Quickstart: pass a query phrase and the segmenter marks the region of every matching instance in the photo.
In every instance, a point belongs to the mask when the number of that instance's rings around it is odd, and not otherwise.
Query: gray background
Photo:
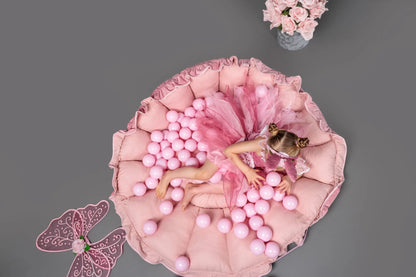
[[[159,84],[185,68],[209,59],[236,55],[241,58],[257,57],[271,67],[288,75],[302,75],[303,88],[313,96],[332,128],[346,139],[349,151],[345,171],[346,179],[341,192],[326,217],[312,227],[305,245],[275,264],[269,277],[309,276],[409,276],[414,274],[415,183],[413,178],[415,150],[414,107],[415,22],[416,2],[380,0],[368,1],[331,1],[308,47],[298,52],[288,52],[278,47],[275,30],[269,32],[269,24],[262,22],[263,0],[216,0],[204,1],[186,0],[164,1],[0,1],[0,66],[1,186],[0,217],[1,227],[0,276],[65,276],[74,256],[70,252],[54,254],[38,251],[35,247],[36,236],[47,227],[48,222],[70,208],[76,208],[108,198],[112,190],[111,184],[112,172],[107,166],[111,155],[112,133],[124,128],[143,98],[147,97]],[[125,251],[112,272],[112,276],[175,276],[162,266],[145,263],[126,243]],[[93,242],[121,224],[112,205],[109,214],[89,235]]]

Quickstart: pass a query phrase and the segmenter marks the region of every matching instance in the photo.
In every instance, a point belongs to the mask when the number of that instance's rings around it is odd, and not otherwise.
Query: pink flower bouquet
[[[316,19],[320,18],[324,12],[328,10],[325,6],[328,0],[267,0],[265,4],[267,9],[263,10],[264,16],[264,21],[271,21],[270,29],[277,27],[283,32],[293,36],[295,31],[301,34],[306,41],[312,39],[315,28],[318,24]]]

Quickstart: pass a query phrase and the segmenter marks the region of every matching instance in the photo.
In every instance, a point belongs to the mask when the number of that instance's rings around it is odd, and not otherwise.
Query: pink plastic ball
[[[178,187],[177,187],[172,190],[171,195],[172,200],[177,201],[181,201],[183,198],[184,194],[184,190],[182,188]]]
[[[174,187],[178,187],[181,186],[182,182],[182,179],[178,178],[174,179],[173,179],[170,181],[170,185]]]
[[[189,139],[185,141],[184,145],[185,149],[186,149],[191,152],[194,152],[196,150],[197,146],[197,142],[193,139]]]
[[[180,150],[177,154],[177,158],[182,162],[186,162],[191,156],[190,152],[188,150],[184,149],[182,150]]]
[[[218,221],[217,227],[220,232],[226,234],[224,233],[228,233],[231,230],[232,226],[232,224],[230,220],[226,218],[223,218]]]
[[[167,137],[168,133],[169,135],[169,131],[165,129],[166,130],[163,130],[164,141],[165,139],[166,141]]]
[[[177,121],[178,117],[178,112],[177,112],[173,110],[169,111],[166,114],[166,118],[169,122],[173,122]]]
[[[169,141],[165,140],[164,140],[160,143],[160,147],[162,151],[166,148],[170,146],[171,144]]]
[[[199,162],[196,158],[193,157],[189,158],[187,161],[186,159],[185,166],[190,166],[197,167],[199,166]]]
[[[177,258],[175,262],[175,267],[179,272],[183,272],[189,269],[190,263],[189,259],[185,256],[181,256]]]
[[[248,203],[244,206],[244,210],[246,211],[247,218],[248,216],[249,218],[255,215],[256,214],[255,205],[252,203]]]
[[[172,122],[174,123],[170,123],[168,126],[168,130],[171,131],[179,131],[181,127],[180,128],[180,124],[177,122]]]
[[[281,192],[280,190],[276,190],[274,196],[273,195],[273,200],[277,201],[278,202],[282,201],[286,194],[284,193],[286,192]]]
[[[196,155],[196,157],[198,160],[200,164],[204,164],[207,158],[207,156],[206,152],[198,152]]]
[[[179,111],[178,116],[177,122],[181,123],[181,122],[185,116],[181,111],[180,113]]]
[[[190,123],[190,119],[192,118],[185,116],[184,116],[180,123],[182,127],[183,128],[184,128],[188,127]]]
[[[145,181],[145,183],[148,189],[154,189],[156,188],[158,184],[158,180],[154,178],[150,177],[148,177]]]
[[[266,200],[272,199],[274,195],[274,190],[271,186],[265,185],[260,188],[259,193],[261,197],[262,198]]]
[[[176,131],[169,131],[169,133],[167,135],[167,141],[169,141],[171,143],[175,140],[179,138],[179,133]]]
[[[175,139],[172,143],[172,149],[177,152],[178,151],[182,150],[183,149],[185,144],[183,140],[181,139]]]
[[[191,118],[195,116],[196,112],[196,111],[193,107],[190,107],[186,108],[184,112],[185,116],[189,117]]]
[[[243,209],[239,208],[234,208],[231,213],[231,217],[233,221],[233,222],[238,223],[244,222],[246,218],[246,213]]]
[[[141,183],[136,183],[133,187],[133,193],[137,196],[142,196],[146,193],[147,189],[146,185],[144,183],[140,182]]]
[[[151,154],[156,154],[160,152],[160,146],[159,144],[155,142],[151,142],[147,147],[147,151]]]
[[[258,200],[255,204],[255,209],[258,214],[262,215],[266,214],[269,210],[270,209],[270,205],[266,200],[260,199],[262,200]]]
[[[296,209],[297,205],[298,205],[298,201],[296,197],[292,195],[288,195],[283,198],[283,206],[288,210],[292,210]]]
[[[202,142],[198,142],[198,147],[197,147],[199,151],[203,151],[207,152],[208,148],[208,145]],[[197,139],[196,141],[198,141]]]
[[[174,158],[170,158],[167,163],[167,166],[169,170],[174,170],[180,167],[180,162],[177,158],[173,157]]]
[[[160,131],[153,131],[151,134],[151,139],[153,142],[157,142],[159,143],[163,140],[164,136],[162,132]]]
[[[185,140],[187,140],[187,139],[191,138],[192,132],[189,128],[182,128],[179,132],[179,137]]]
[[[196,131],[198,129],[198,125],[196,119],[194,118],[192,118],[189,123],[189,124],[188,128],[193,131]]]
[[[168,147],[163,150],[162,151],[162,157],[167,160],[168,160],[174,156],[175,154],[174,150],[172,148]]]
[[[253,188],[251,189],[247,192],[247,197],[248,201],[253,202],[251,203],[255,203],[258,200],[260,199],[260,195],[257,189]]]
[[[198,142],[200,141],[202,137],[200,132],[198,131],[196,131],[192,133],[192,139],[193,139]]]
[[[152,220],[149,220],[145,222],[143,226],[143,232],[148,235],[150,235],[154,234],[157,230],[157,224],[156,222]]]
[[[211,219],[209,215],[207,214],[201,214],[197,216],[196,221],[197,226],[201,228],[205,228],[209,226],[211,223]]]
[[[250,244],[250,250],[251,250],[253,254],[258,255],[263,254],[265,250],[265,245],[263,241],[259,239],[254,239]]]
[[[195,110],[200,111],[204,110],[205,108],[205,100],[201,98],[198,98],[193,101],[192,106],[193,106]]]
[[[161,213],[165,215],[169,215],[173,210],[173,205],[171,201],[167,200],[166,200],[162,202],[159,207]]]
[[[236,237],[242,239],[246,238],[249,233],[249,229],[247,225],[243,223],[239,223],[234,226],[233,230]]]
[[[267,174],[266,179],[266,183],[271,186],[274,187],[280,184],[281,180],[281,176],[276,172],[271,172]]]
[[[257,237],[265,242],[269,241],[272,238],[273,234],[273,233],[270,227],[266,226],[261,226],[257,231]]]
[[[156,160],[155,156],[150,154],[146,154],[142,159],[142,162],[145,167],[151,167],[155,164]]]
[[[263,227],[264,222],[263,218],[257,214],[249,219],[249,225],[251,229],[257,231],[262,225]]]
[[[222,178],[222,174],[218,171],[209,179],[209,183],[210,182],[215,184],[220,182]]]
[[[237,196],[236,205],[238,207],[244,207],[242,206],[246,205],[247,201],[247,198],[245,194],[242,193]]]
[[[166,170],[167,168],[167,160],[166,160],[162,158],[161,158],[157,160],[155,164],[156,166],[160,166],[163,170]]]
[[[266,96],[268,92],[268,88],[264,85],[260,85],[256,87],[255,92],[257,97],[262,97]]]
[[[152,178],[159,179],[163,176],[163,168],[159,166],[154,166],[150,168],[150,172],[149,173]]]
[[[162,153],[160,152],[155,155],[157,156],[155,156],[157,160],[162,158]]]
[[[275,242],[271,241],[266,244],[265,252],[266,256],[267,256],[274,259],[278,257],[280,253],[280,248],[278,244]]]

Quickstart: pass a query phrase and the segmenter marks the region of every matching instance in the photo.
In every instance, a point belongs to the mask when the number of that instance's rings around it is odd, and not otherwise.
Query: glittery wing
[[[77,210],[72,209],[68,210],[58,218],[52,220],[46,230],[41,233],[38,237],[36,241],[36,245],[38,249],[43,251],[50,252],[59,252],[68,250],[72,249],[72,242],[80,237],[83,233],[83,220],[81,214]]]
[[[109,263],[110,268],[113,268],[115,264],[117,259],[121,256],[122,252],[122,247],[126,239],[126,232],[122,228],[118,228],[113,231],[109,234],[103,239],[95,243],[91,244],[90,249],[95,251],[87,251],[88,254],[94,259],[98,252],[101,254],[96,257],[98,257],[102,255],[106,257]]]
[[[104,255],[100,255],[100,253],[94,253],[97,251],[91,249],[87,251],[77,255],[75,258],[67,275],[67,277],[105,277],[109,276],[110,270],[110,263]],[[86,254],[89,252],[93,252],[94,261],[90,254]],[[97,265],[100,264],[101,266]]]
[[[275,170],[279,163],[281,159],[281,157],[275,154],[270,154],[269,152],[266,162],[266,168],[271,170]]]
[[[296,160],[292,159],[285,159],[285,170],[290,179],[294,182],[296,181],[297,177],[296,164]]]
[[[83,219],[84,223],[84,231],[82,235],[86,236],[93,227],[105,217],[108,212],[109,208],[109,204],[107,201],[103,200],[101,201],[95,205],[91,204],[87,205],[86,207],[77,209],[77,210],[81,215]]]

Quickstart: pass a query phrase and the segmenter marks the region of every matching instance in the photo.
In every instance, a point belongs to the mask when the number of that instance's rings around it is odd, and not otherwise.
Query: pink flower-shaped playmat
[[[117,131],[113,137],[113,153],[109,166],[114,169],[113,182],[114,191],[110,198],[114,203],[121,220],[129,244],[145,260],[153,264],[161,263],[176,274],[187,276],[261,276],[270,272],[272,263],[287,254],[289,245],[302,245],[308,228],[324,216],[339,192],[344,179],[343,172],[346,155],[346,145],[344,139],[331,130],[318,107],[301,87],[300,76],[289,77],[269,68],[257,59],[242,60],[232,57],[208,61],[186,69],[160,85],[148,98],[144,99],[125,130]],[[268,210],[260,215],[264,225],[273,232],[270,238],[253,247],[253,241],[258,241],[258,234],[251,228],[246,236],[240,236],[231,229],[238,223],[248,225],[250,213],[238,222],[234,220],[224,198],[217,194],[197,195],[184,211],[179,201],[186,181],[171,184],[164,199],[158,199],[154,191],[161,169],[165,169],[172,153],[167,152],[165,159],[152,148],[154,159],[149,154],[149,144],[159,139],[150,137],[157,131],[166,137],[170,131],[186,127],[192,131],[183,135],[199,141],[192,125],[192,117],[204,116],[202,110],[198,115],[198,107],[192,111],[197,99],[203,99],[217,93],[226,93],[240,86],[264,86],[278,93],[282,104],[296,114],[288,129],[301,130],[310,140],[309,146],[301,150],[301,155],[310,169],[292,185],[291,193],[298,201],[295,209],[286,209],[279,198],[268,199]],[[193,145],[189,143],[191,158],[179,161],[179,165],[201,166],[205,154],[197,154],[204,151],[203,145]],[[167,120],[166,115],[169,111],[176,111],[177,115],[188,118],[180,123],[173,124]],[[201,214],[207,216],[208,224],[197,224]],[[221,232],[225,218],[231,225],[229,230]],[[248,205],[250,201],[244,201],[239,207],[247,212],[244,205]],[[279,247],[267,249],[269,241]],[[212,183],[221,184],[220,176]],[[159,172],[151,166],[157,162]]]

